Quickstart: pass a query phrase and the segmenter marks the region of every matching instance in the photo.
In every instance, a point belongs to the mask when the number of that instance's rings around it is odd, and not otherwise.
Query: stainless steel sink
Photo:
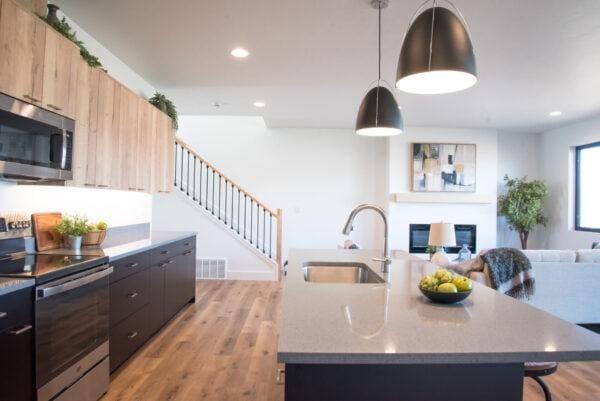
[[[303,265],[304,277],[305,281],[316,283],[354,283],[358,284],[365,283],[383,283],[384,281],[365,264],[353,262],[308,262]]]

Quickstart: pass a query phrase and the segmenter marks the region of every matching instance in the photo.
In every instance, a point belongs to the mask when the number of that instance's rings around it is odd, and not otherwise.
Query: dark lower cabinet
[[[122,364],[155,333],[187,304],[195,299],[195,236],[142,253],[130,256],[122,263],[114,262],[115,272],[120,279],[111,281],[110,287],[111,295],[111,304],[110,359],[111,371],[115,370]],[[119,271],[121,268],[127,272]]]
[[[34,387],[33,355],[33,288],[28,288],[0,296],[0,401],[29,401],[34,399],[33,391]]]

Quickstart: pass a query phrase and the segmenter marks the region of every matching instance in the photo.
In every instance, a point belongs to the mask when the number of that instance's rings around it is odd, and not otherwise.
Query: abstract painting
[[[475,192],[476,186],[476,144],[446,144],[414,143],[412,147],[412,191],[417,192]]]

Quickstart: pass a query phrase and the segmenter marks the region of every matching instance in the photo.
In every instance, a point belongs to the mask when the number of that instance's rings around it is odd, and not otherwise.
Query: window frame
[[[587,149],[591,148],[600,147],[600,140],[589,144],[577,146],[575,148],[575,230],[578,231],[593,232],[600,233],[600,227],[585,227],[580,225],[580,218],[581,198],[580,189],[581,191],[580,162],[580,155],[581,151]]]

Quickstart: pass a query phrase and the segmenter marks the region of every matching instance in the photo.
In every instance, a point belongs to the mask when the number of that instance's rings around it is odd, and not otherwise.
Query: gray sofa
[[[524,302],[573,323],[582,324],[600,324],[600,249],[589,250],[583,250],[528,250],[524,252],[532,264],[536,281],[536,291],[534,297]],[[470,278],[483,284],[489,285],[486,275],[482,272],[477,271],[470,274]]]

